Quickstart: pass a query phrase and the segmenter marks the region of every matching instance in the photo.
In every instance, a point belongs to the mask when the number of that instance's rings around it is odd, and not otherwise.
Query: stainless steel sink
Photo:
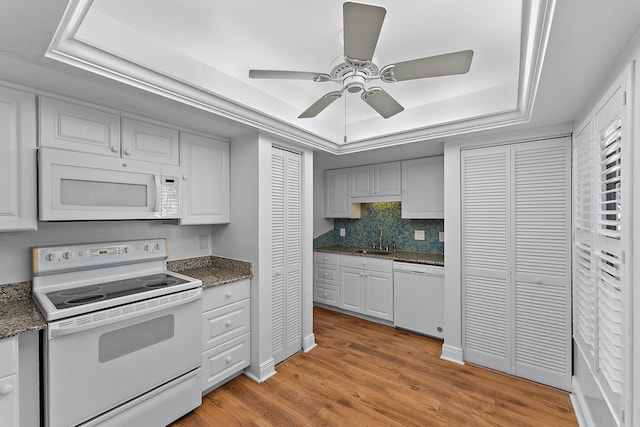
[[[356,250],[356,253],[366,254],[375,255],[389,255],[393,253],[394,252],[384,250],[372,249],[358,249],[360,250]]]

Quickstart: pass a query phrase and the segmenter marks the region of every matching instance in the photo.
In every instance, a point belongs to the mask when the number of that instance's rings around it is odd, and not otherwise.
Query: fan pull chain
[[[344,136],[343,141],[346,145],[347,141],[347,97],[345,93],[344,100]]]

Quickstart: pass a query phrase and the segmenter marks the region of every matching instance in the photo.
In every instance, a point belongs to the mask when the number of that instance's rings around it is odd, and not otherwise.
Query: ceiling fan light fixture
[[[357,93],[361,92],[364,88],[365,81],[365,77],[358,75],[353,75],[345,78],[343,83],[346,91],[350,93]]]

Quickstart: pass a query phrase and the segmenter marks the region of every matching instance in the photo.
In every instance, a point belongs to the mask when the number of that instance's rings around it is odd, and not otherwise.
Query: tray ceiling
[[[386,8],[386,15],[373,60],[379,66],[412,59],[469,49],[474,51],[471,69],[465,74],[392,83],[375,82],[404,106],[405,111],[385,120],[360,99],[360,94],[346,94],[314,118],[299,119],[298,115],[324,94],[341,88],[335,83],[294,80],[267,80],[249,79],[248,70],[255,68],[329,73],[335,60],[341,61],[342,1],[304,2],[293,0],[234,2],[218,0],[136,0],[70,1],[46,56],[215,113],[281,137],[333,153],[345,153],[526,122],[530,117],[553,13],[553,1],[476,0],[437,1],[433,0],[378,1],[370,3]]]

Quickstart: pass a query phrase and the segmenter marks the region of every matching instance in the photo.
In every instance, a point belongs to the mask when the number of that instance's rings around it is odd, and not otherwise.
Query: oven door
[[[45,360],[46,422],[49,427],[77,425],[126,403],[201,366],[201,297],[202,289],[191,290],[100,311],[50,323],[45,341]]]
[[[39,219],[45,221],[68,220],[110,220],[176,218],[180,216],[179,181],[180,167],[147,162],[112,158],[83,153],[67,152],[55,149],[41,148],[39,152]]]

